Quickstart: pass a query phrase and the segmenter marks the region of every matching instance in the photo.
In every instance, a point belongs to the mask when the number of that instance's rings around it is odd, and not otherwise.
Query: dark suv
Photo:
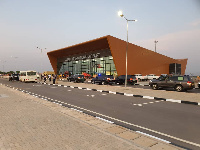
[[[113,84],[114,82],[114,77],[111,75],[107,75],[99,73],[95,78],[92,78],[91,82],[92,84],[99,83],[101,85],[109,84]]]
[[[187,90],[193,89],[195,87],[194,82],[190,77],[191,76],[186,75],[182,76],[183,75],[176,75],[174,76],[160,76],[158,79],[150,80],[149,84],[152,88],[152,89],[156,90],[160,88],[173,88],[177,91],[180,92],[184,90],[186,91]]]
[[[86,80],[84,76],[85,75],[80,75],[76,74],[78,75],[70,75],[72,76],[68,77],[68,81],[70,82],[73,81],[79,83],[77,82],[82,82],[82,83]]]
[[[9,81],[13,81],[14,80],[19,81],[19,74],[11,74],[9,77]]]
[[[133,85],[135,85],[136,82],[137,84],[137,80],[135,76],[131,75],[127,75],[127,83]],[[125,83],[125,81],[126,75],[120,75],[122,76],[118,76],[115,80],[116,85],[117,84],[121,84],[120,85]]]

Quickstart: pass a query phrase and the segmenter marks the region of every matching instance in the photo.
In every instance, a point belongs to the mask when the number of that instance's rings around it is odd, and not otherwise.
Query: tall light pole
[[[155,53],[156,51],[156,44],[159,42],[155,40],[154,42],[155,44]]]
[[[42,56],[43,50],[46,50],[48,48],[43,48],[37,47],[37,49],[41,50],[41,72],[42,74],[42,69],[43,69],[42,65],[43,59],[42,61],[43,57]]]
[[[130,20],[125,17],[122,12],[123,11],[119,11],[118,14],[120,17],[124,17],[126,19],[127,23],[127,40],[126,53],[126,70],[125,83],[125,88],[127,85],[127,58],[128,44],[128,22],[131,21],[138,21],[136,20]]]
[[[4,63],[7,61],[4,61],[0,60],[2,62],[3,66],[3,74],[5,74],[4,71]]]
[[[15,68],[15,73],[17,70],[16,62],[14,62],[15,66],[14,70]],[[19,57],[11,56],[11,58],[17,59]],[[14,59],[14,61],[15,61],[15,60]]]

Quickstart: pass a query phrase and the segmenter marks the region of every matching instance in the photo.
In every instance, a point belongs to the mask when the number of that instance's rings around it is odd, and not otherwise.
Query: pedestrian
[[[55,84],[56,76],[57,75],[52,75],[53,77],[53,84]]]
[[[51,81],[51,74],[48,75],[49,81],[50,83]]]
[[[46,82],[46,75],[44,73],[44,82]]]

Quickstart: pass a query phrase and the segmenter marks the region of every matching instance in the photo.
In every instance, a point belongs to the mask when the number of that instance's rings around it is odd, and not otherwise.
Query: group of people
[[[50,83],[53,78],[53,84],[55,84],[55,82],[57,75],[51,74],[53,75],[49,74],[43,74],[45,75],[41,75],[41,81],[43,78],[45,83],[47,79],[48,80],[49,80]]]

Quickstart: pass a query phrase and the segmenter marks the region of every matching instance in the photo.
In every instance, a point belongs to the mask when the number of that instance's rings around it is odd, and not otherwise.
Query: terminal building
[[[97,73],[103,73],[108,75],[112,75],[116,73],[118,75],[126,75],[126,50],[127,42],[114,37],[109,35],[102,37],[89,41],[56,50],[47,53],[54,72],[58,74],[63,73],[66,71],[70,72],[72,74],[78,74],[87,73],[93,75]],[[187,59],[174,59],[158,53],[144,48],[128,42],[127,63],[127,75],[140,74],[145,75],[150,74],[154,74],[158,75],[165,74],[178,73],[184,75],[186,69]],[[178,72],[173,72],[173,69],[169,66],[178,66]]]

